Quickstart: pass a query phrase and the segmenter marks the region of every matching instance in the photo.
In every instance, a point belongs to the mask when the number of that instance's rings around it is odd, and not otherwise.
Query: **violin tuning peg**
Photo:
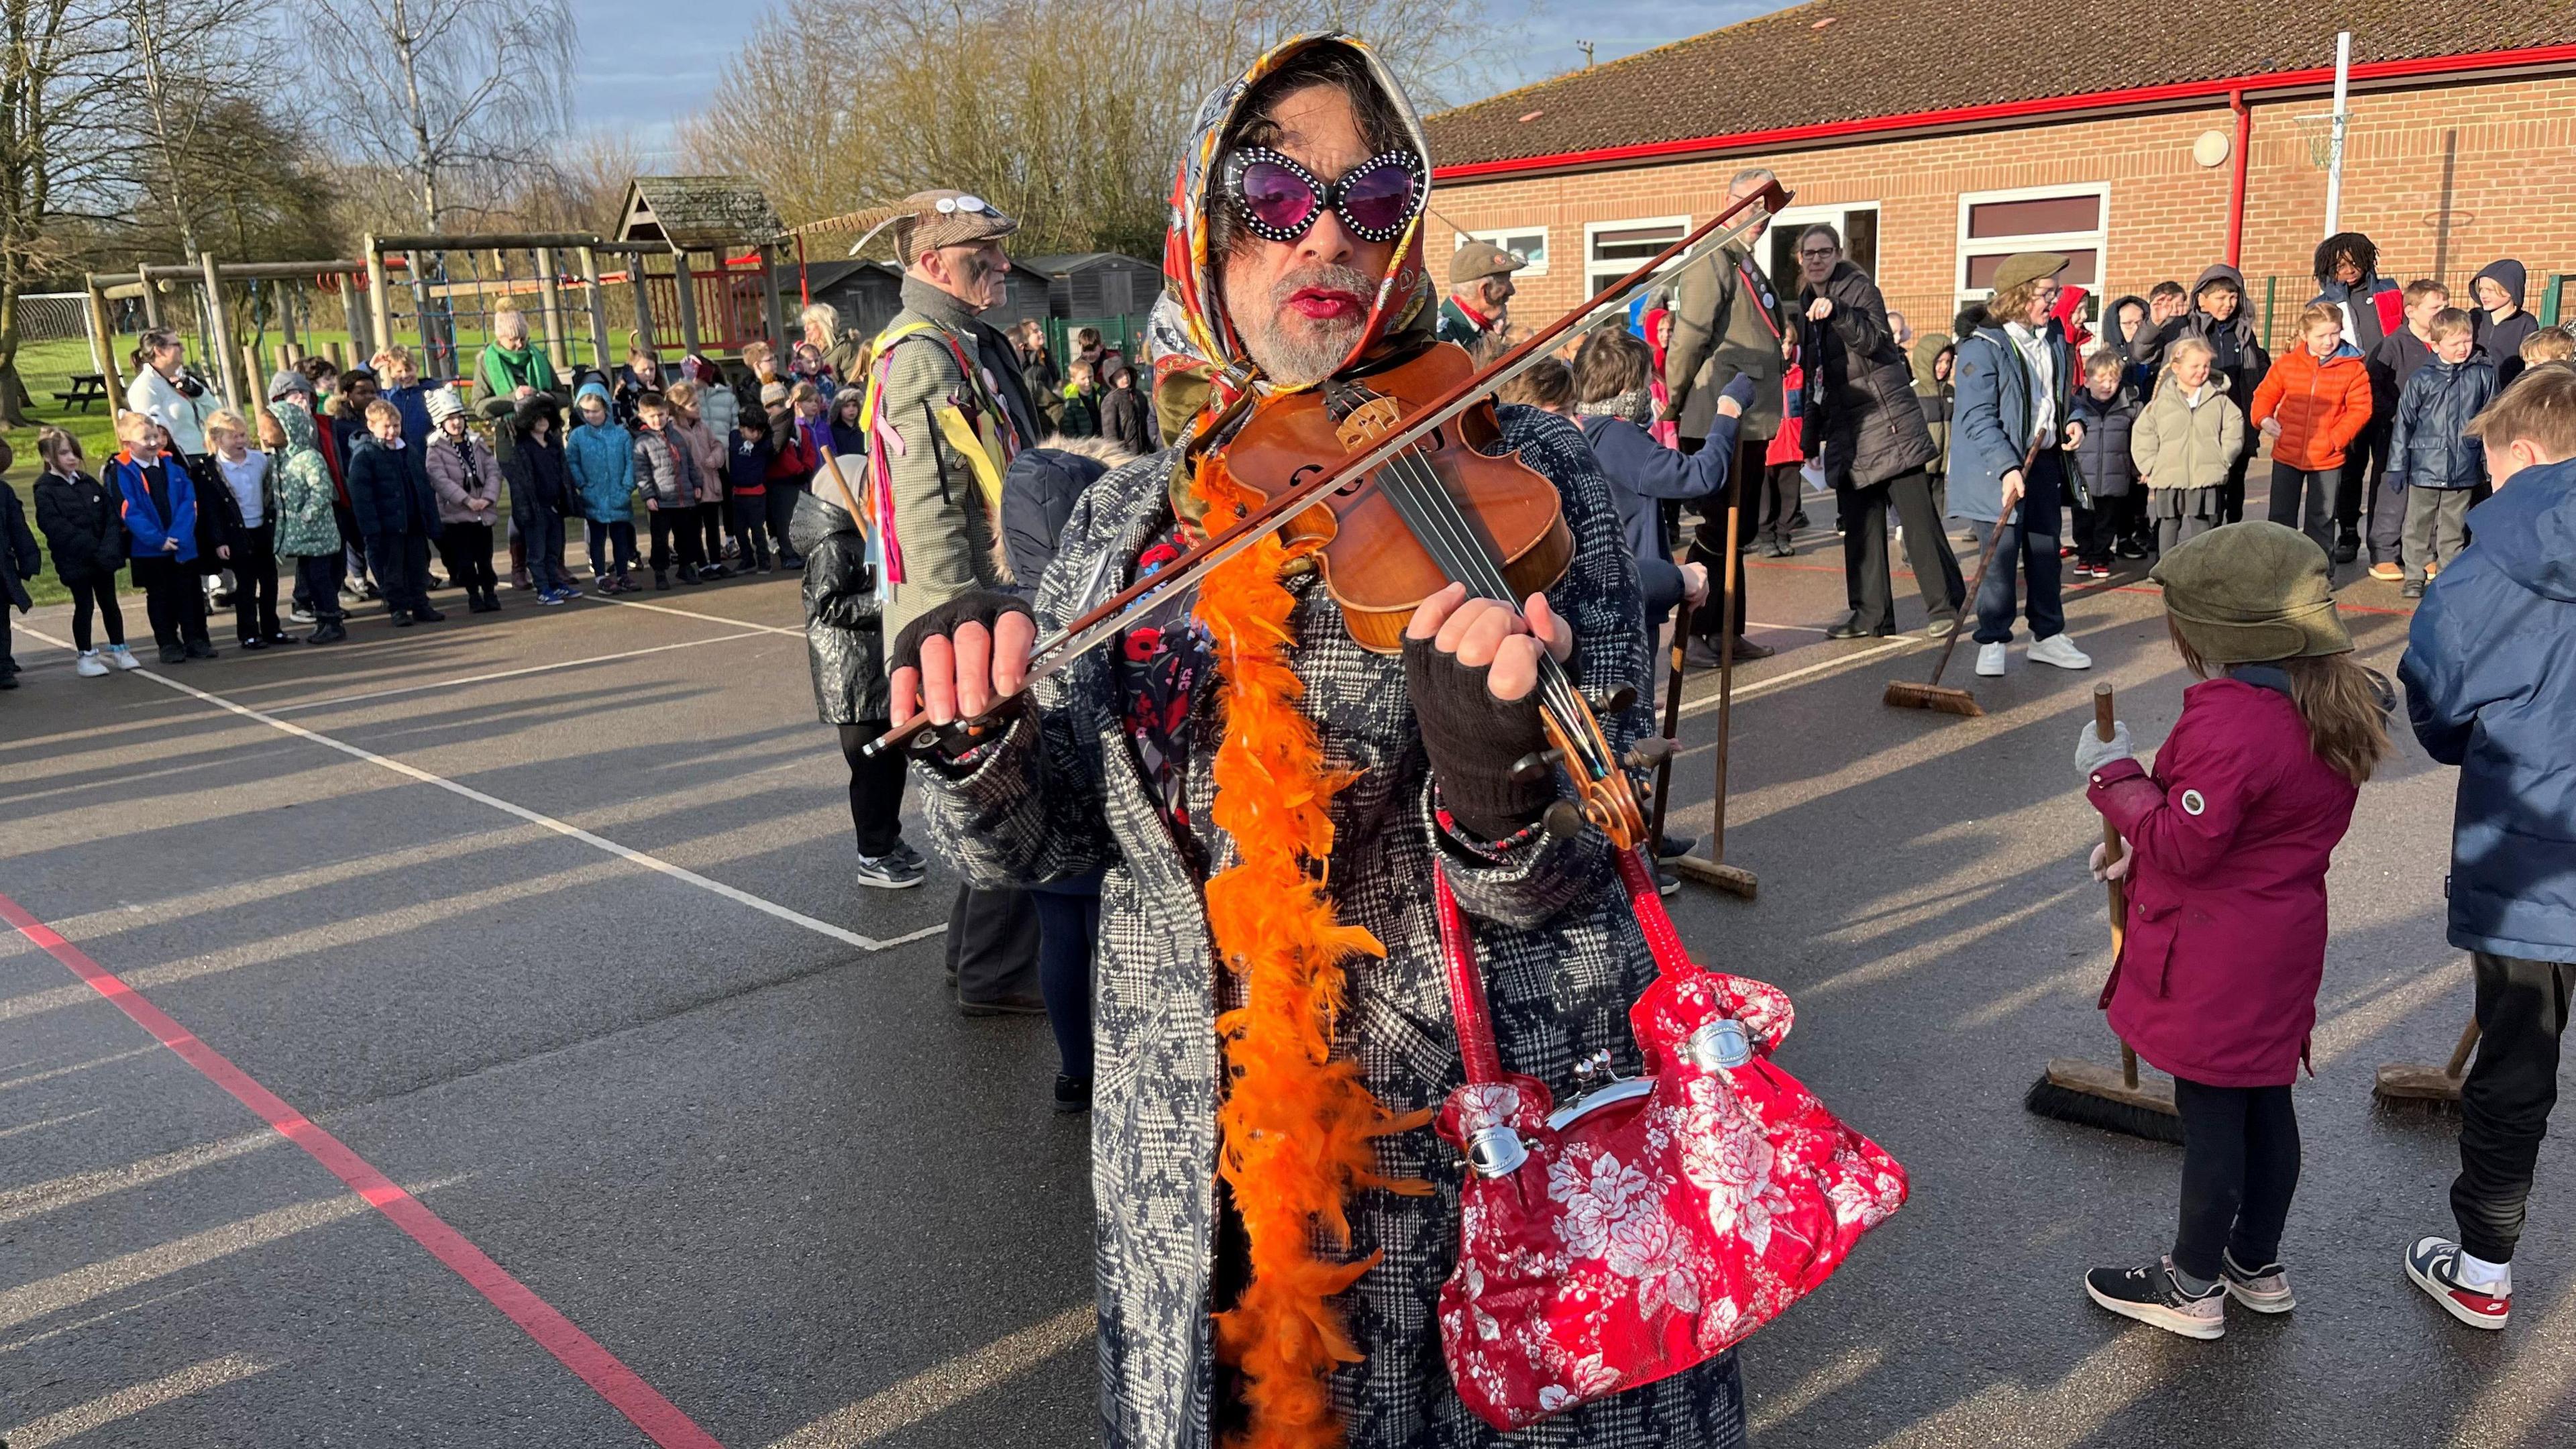
[[[1571,840],[1580,836],[1586,825],[1585,818],[1579,806],[1572,801],[1560,799],[1547,809],[1542,818],[1543,827],[1551,834],[1561,839]]]
[[[1563,758],[1561,751],[1551,748],[1524,756],[1512,766],[1511,777],[1517,783],[1533,783],[1548,778]]]
[[[1647,770],[1658,768],[1673,757],[1676,752],[1675,741],[1659,736],[1640,737],[1625,757],[1625,763],[1634,769]]]

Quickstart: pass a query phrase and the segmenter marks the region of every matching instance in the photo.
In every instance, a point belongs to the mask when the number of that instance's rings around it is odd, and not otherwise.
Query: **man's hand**
[[[2066,426],[2064,448],[2073,449],[2080,447],[2085,434],[2084,425],[2079,421],[2070,421]]]
[[[1036,636],[1034,621],[1024,603],[1008,595],[979,590],[959,596],[917,618],[899,634],[887,656],[892,724],[901,727],[925,712],[933,724],[944,726],[985,713],[998,701],[1016,694],[1024,686]]]
[[[1688,607],[1695,610],[1705,604],[1709,596],[1709,576],[1707,564],[1692,562],[1680,565],[1684,583],[1684,603]]]
[[[1819,296],[1812,301],[1805,315],[1809,320],[1824,321],[1832,315],[1834,307],[1831,297]]]
[[[1552,777],[1515,778],[1514,768],[1521,759],[1547,748],[1541,709],[1536,695],[1541,644],[1560,663],[1572,654],[1572,632],[1538,594],[1525,601],[1525,616],[1494,600],[1468,599],[1463,585],[1453,584],[1423,602],[1408,626],[1404,651],[1409,697],[1444,805],[1460,828],[1484,840],[1505,839],[1536,820],[1557,794]]]
[[[2007,472],[2001,479],[2001,512],[2003,516],[1998,522],[1997,527],[2010,526],[2012,510],[2022,501],[2025,484],[2021,471],[2017,468]]]
[[[2277,417],[2267,417],[2260,425],[2260,431],[2267,437],[2277,439],[2283,431]]]

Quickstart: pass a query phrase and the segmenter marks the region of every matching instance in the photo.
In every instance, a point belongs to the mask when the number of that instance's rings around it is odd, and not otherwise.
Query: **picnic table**
[[[67,407],[75,407],[85,414],[90,402],[107,400],[106,378],[101,373],[78,373],[71,376],[69,390],[56,391],[53,395]]]

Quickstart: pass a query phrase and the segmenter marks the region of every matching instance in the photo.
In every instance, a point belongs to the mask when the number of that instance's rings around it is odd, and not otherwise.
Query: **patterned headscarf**
[[[1327,44],[1356,51],[1401,118],[1407,141],[1425,159],[1420,174],[1429,176],[1429,145],[1417,113],[1384,63],[1364,42],[1344,32],[1317,32],[1282,42],[1201,102],[1174,186],[1164,256],[1165,290],[1148,319],[1147,336],[1157,411],[1167,437],[1193,439],[1244,389],[1252,367],[1237,332],[1223,310],[1220,262],[1210,247],[1210,212],[1227,201],[1220,194],[1220,143],[1234,128],[1242,103],[1258,83],[1307,50]],[[1401,339],[1428,334],[1436,324],[1436,292],[1425,264],[1422,231],[1427,206],[1419,208],[1396,245],[1388,274],[1382,279],[1360,339],[1338,372]]]

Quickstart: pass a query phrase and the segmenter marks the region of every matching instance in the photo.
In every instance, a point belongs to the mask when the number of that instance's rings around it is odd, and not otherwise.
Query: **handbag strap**
[[[1434,869],[1435,909],[1443,968],[1466,1080],[1477,1085],[1501,1080],[1502,1070],[1487,995],[1464,917],[1444,869]],[[1661,974],[1674,975],[1700,970],[1690,960],[1665,909],[1652,872],[1638,850],[1614,850],[1613,857],[1629,896],[1632,911]]]

